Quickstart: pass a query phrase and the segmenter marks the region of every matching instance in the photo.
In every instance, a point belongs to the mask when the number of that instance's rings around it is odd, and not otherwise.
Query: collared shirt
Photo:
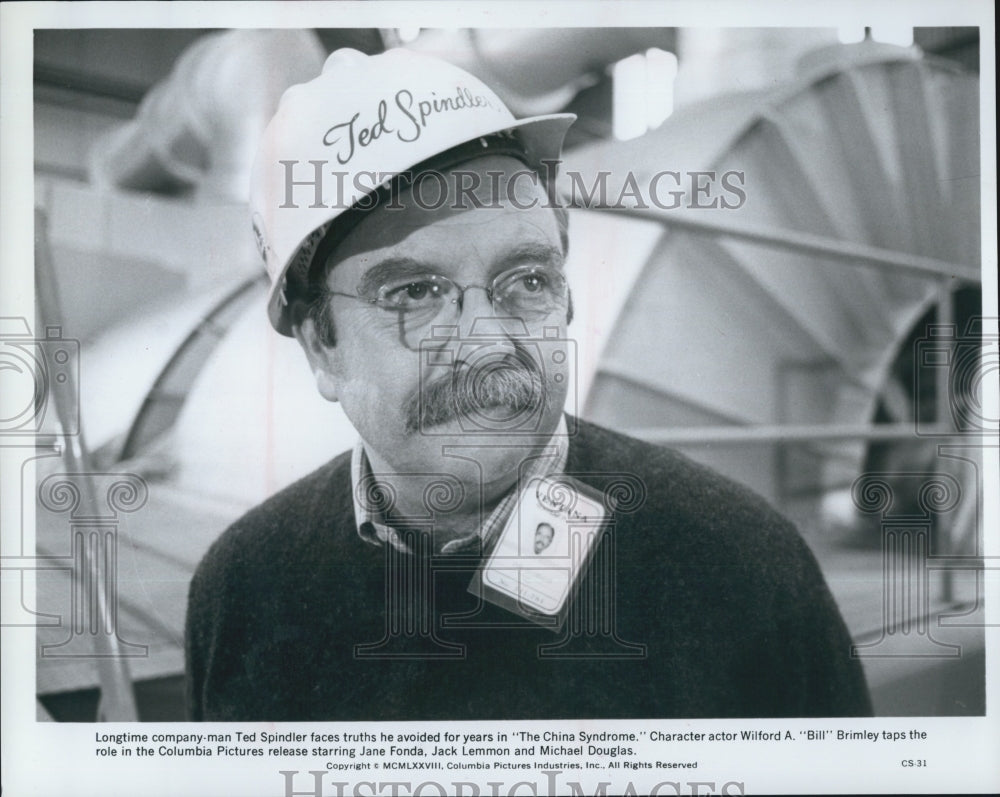
[[[445,554],[472,554],[485,549],[501,531],[515,508],[521,484],[526,484],[530,479],[564,472],[568,454],[568,437],[565,416],[560,416],[559,423],[550,441],[529,459],[519,474],[519,480],[502,499],[478,529],[471,530],[468,534],[448,541],[435,552]],[[395,529],[385,523],[384,517],[378,509],[379,500],[390,492],[382,491],[373,475],[363,442],[359,439],[353,451],[351,465],[352,492],[356,524],[359,536],[368,543],[380,546],[387,542],[400,551],[413,552]]]

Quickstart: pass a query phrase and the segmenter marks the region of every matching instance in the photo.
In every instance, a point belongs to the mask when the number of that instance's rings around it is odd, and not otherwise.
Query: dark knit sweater
[[[871,713],[866,684],[842,620],[813,557],[793,527],[756,495],[675,453],[582,422],[570,445],[566,472],[600,490],[615,491],[612,481],[638,483],[646,498],[621,502],[561,634],[530,624],[502,608],[482,603],[466,590],[478,562],[469,559],[415,558],[361,541],[355,527],[347,453],[249,511],[216,541],[196,571],[190,590],[186,635],[189,716],[196,720],[327,720],[859,716]],[[386,624],[400,619],[387,603],[387,584],[397,584],[404,573],[422,572],[433,584],[425,601],[427,630]]]

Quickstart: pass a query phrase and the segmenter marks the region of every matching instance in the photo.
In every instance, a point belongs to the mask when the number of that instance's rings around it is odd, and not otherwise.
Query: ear
[[[304,352],[316,379],[318,392],[327,400],[333,402],[338,401],[338,397],[335,360],[336,356],[335,347],[327,347],[320,339],[315,321],[306,314],[299,323],[293,327],[294,334]]]

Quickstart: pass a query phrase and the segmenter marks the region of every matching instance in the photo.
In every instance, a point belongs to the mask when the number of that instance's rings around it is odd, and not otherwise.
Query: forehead
[[[328,280],[340,283],[353,279],[386,258],[401,255],[444,268],[460,263],[489,265],[512,249],[530,242],[559,247],[560,235],[556,214],[548,204],[545,189],[522,162],[506,156],[488,156],[424,178],[426,183],[400,193],[396,200],[369,213],[339,244],[327,264]]]

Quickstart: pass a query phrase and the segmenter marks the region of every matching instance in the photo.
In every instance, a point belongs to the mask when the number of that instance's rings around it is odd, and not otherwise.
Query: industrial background
[[[27,403],[48,398],[35,457],[37,517],[37,590],[22,584],[23,626],[37,626],[39,716],[60,720],[183,719],[183,622],[188,581],[205,548],[238,514],[354,443],[354,433],[338,408],[320,399],[296,343],[271,333],[264,311],[265,284],[246,218],[247,177],[256,142],[283,89],[317,74],[327,53],[345,45],[370,53],[401,45],[450,59],[494,87],[516,115],[574,111],[563,168],[592,181],[608,172],[607,205],[615,204],[629,172],[642,181],[661,171],[742,172],[746,201],[738,208],[694,208],[690,189],[677,209],[593,207],[571,211],[569,272],[576,309],[577,370],[569,409],[592,421],[673,446],[759,491],[795,521],[819,559],[864,662],[878,713],[885,715],[965,715],[985,712],[979,460],[973,432],[996,427],[982,412],[979,379],[996,373],[995,340],[985,349],[980,327],[979,44],[978,29],[574,29],[514,30],[44,30],[34,37],[34,138],[38,330],[57,327],[38,349],[42,361],[68,340],[68,379]],[[85,472],[82,495],[66,498],[63,473]]]

